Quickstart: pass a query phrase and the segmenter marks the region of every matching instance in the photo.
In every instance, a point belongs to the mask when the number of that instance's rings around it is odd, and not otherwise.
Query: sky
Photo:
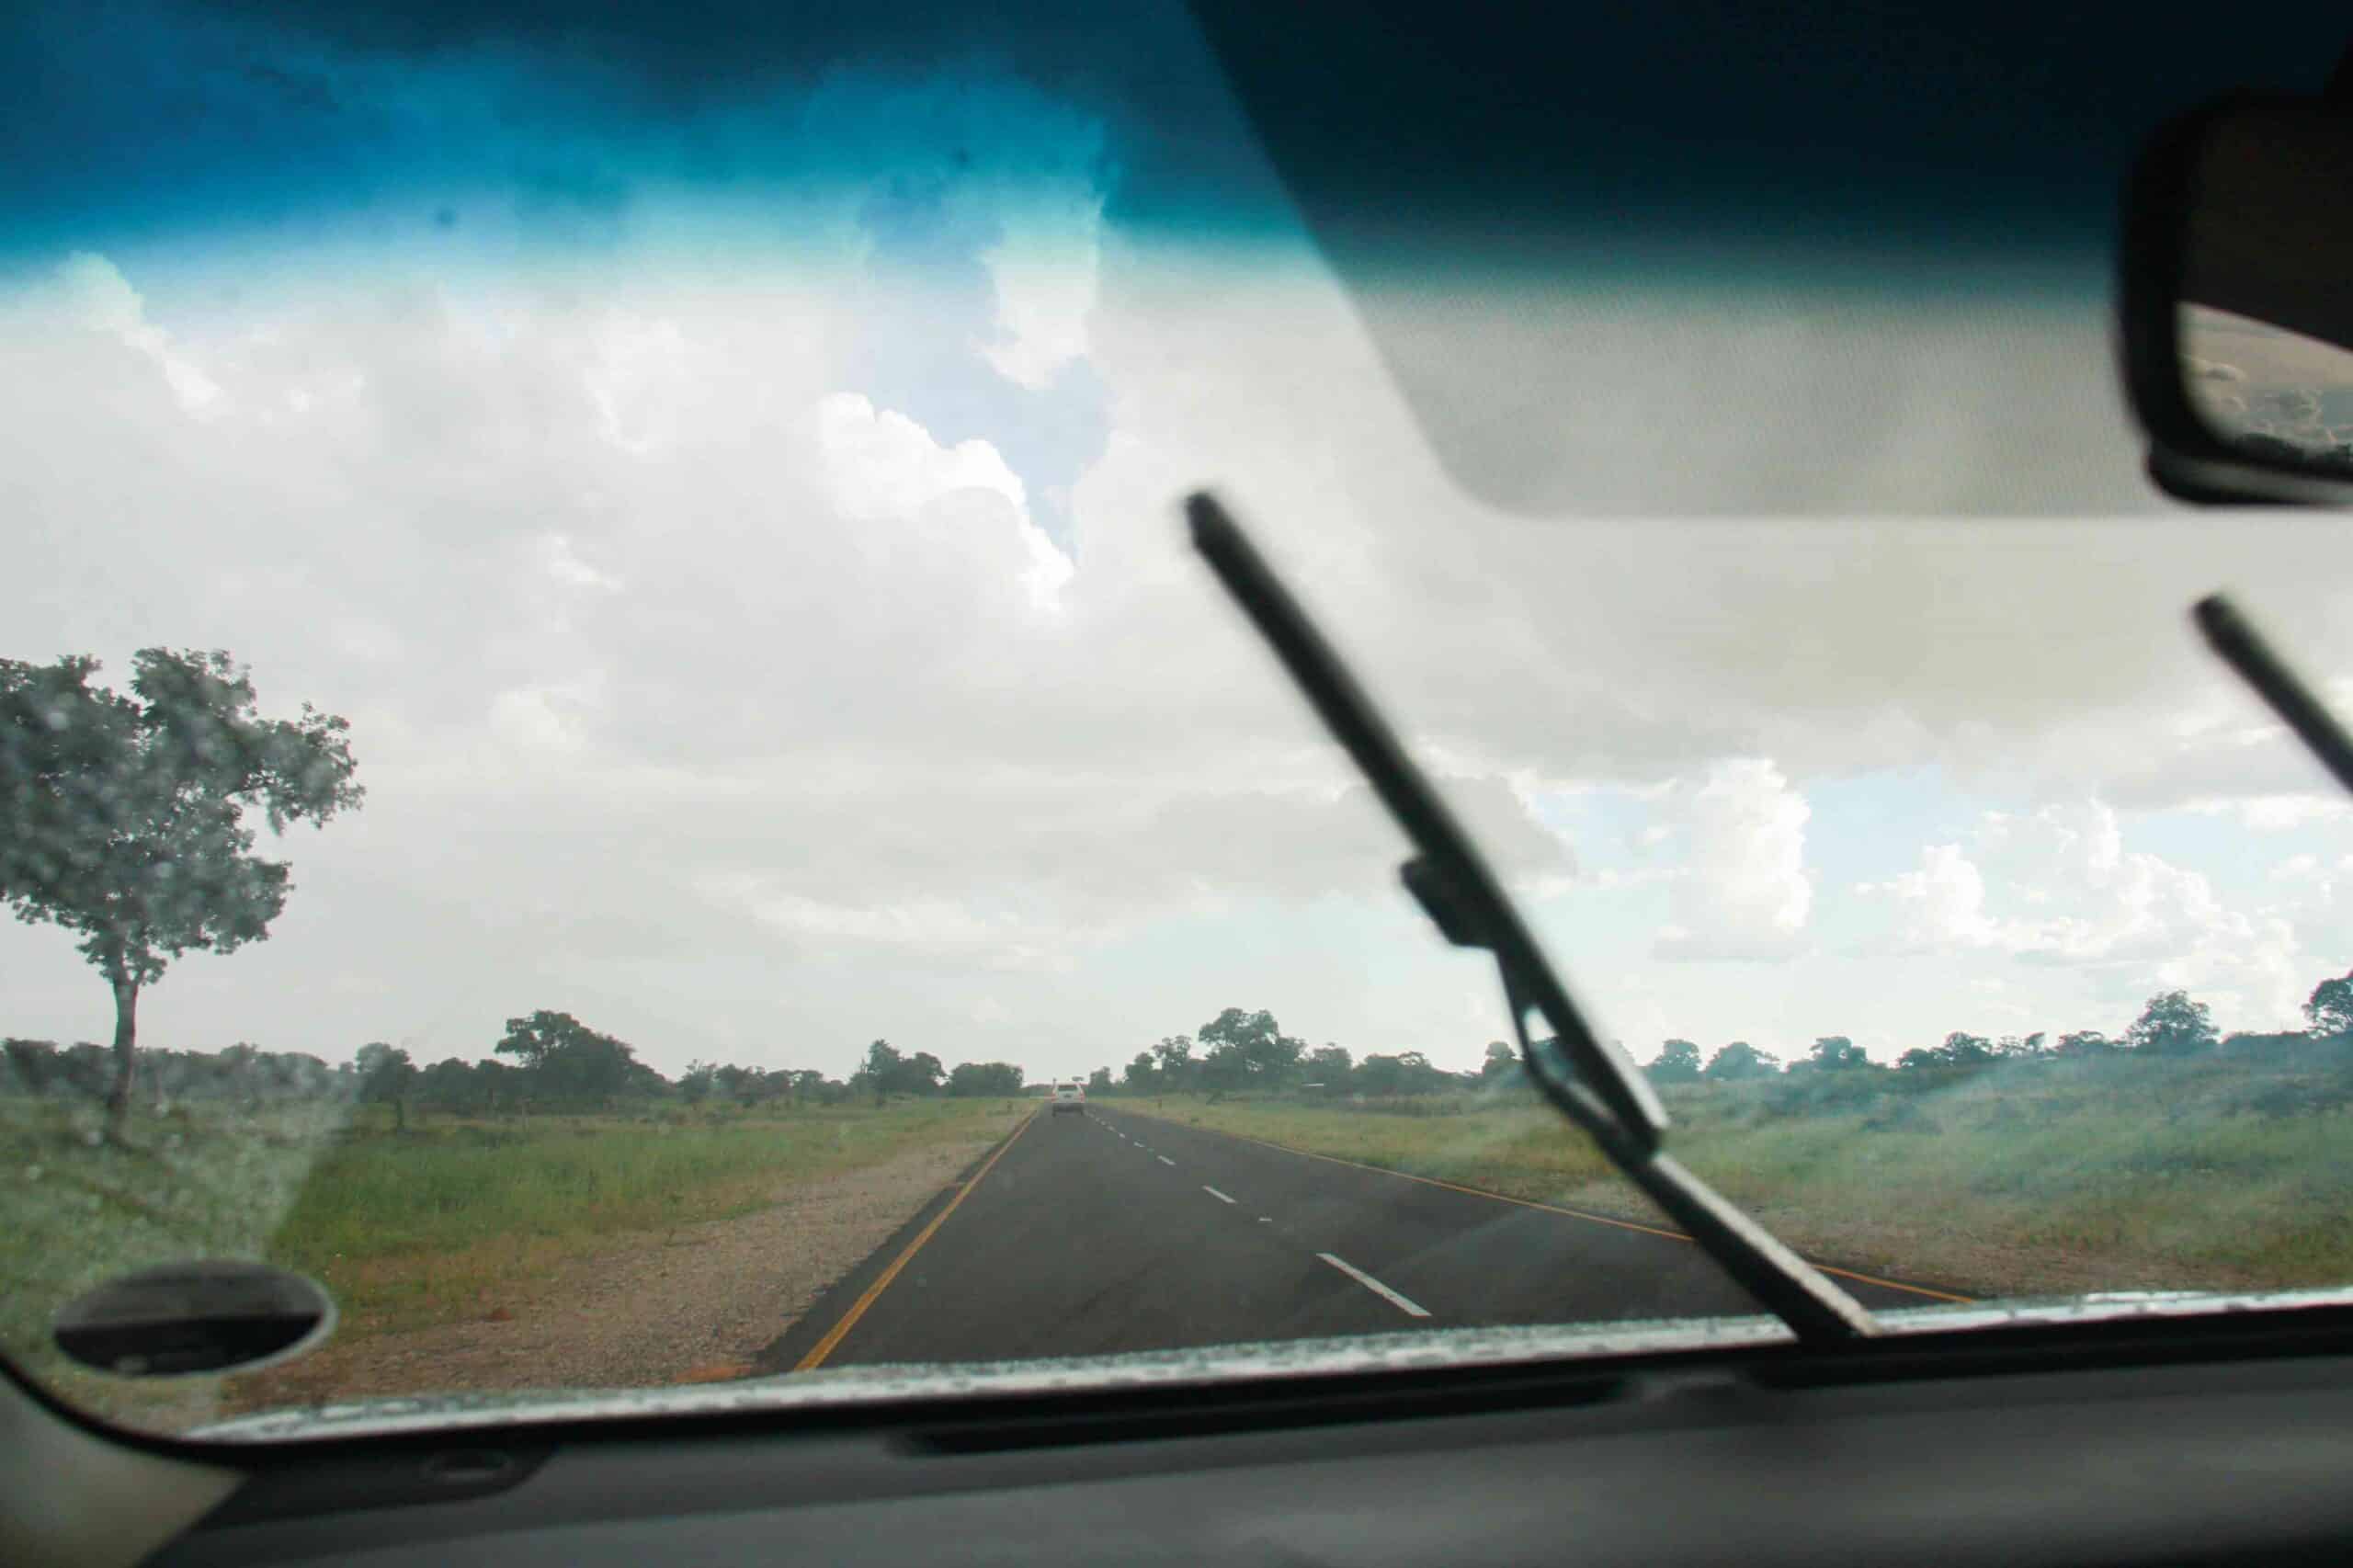
[[[960,49],[906,50],[684,97],[580,45],[325,29],[123,6],[117,28],[48,35],[54,81],[130,85],[175,60],[187,136],[93,98],[77,140],[10,174],[11,240],[0,261],[1,657],[97,653],[118,677],[142,645],[225,647],[248,663],[268,712],[310,701],[350,718],[365,810],[282,841],[297,889],[267,943],[179,962],[142,1001],[148,1044],[483,1056],[516,1014],[569,1010],[672,1074],[695,1058],[847,1073],[870,1040],[1055,1076],[1111,1065],[1238,1005],[1308,1040],[1470,1066],[1509,1028],[1488,966],[1444,945],[1397,888],[1402,843],[1185,544],[1177,503],[1213,485],[1290,578],[1470,821],[1600,1030],[1646,1059],[1670,1036],[1794,1053],[1835,1032],[1886,1060],[1947,1034],[2121,1029],[2154,992],[2187,987],[2229,1028],[2290,1028],[2313,984],[2353,968],[2353,810],[2194,639],[2187,607],[2225,586],[2339,699],[2353,700],[2353,557],[2331,518],[2174,510],[2147,486],[2113,376],[2096,256],[2029,286],[1847,292],[1597,274],[1343,288],[1197,43],[1172,33],[1140,76],[1182,112],[1140,119],[1112,85]],[[107,1039],[110,999],[60,930],[0,926],[0,1030],[38,1039]],[[1228,222],[1173,223],[1211,169]]]

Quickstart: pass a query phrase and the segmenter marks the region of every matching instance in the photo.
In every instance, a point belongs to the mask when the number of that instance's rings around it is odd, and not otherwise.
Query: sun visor
[[[2341,43],[2342,14],[2302,5],[2190,52],[2149,38],[2143,18],[2110,4],[2056,15],[2045,7],[1809,7],[1802,19],[1751,6],[1304,8],[1273,28],[1256,10],[1210,0],[1195,11],[1317,246],[1344,284],[1426,437],[1454,480],[1485,505],[1540,516],[2128,514],[2154,506],[2113,382],[2108,283],[2118,190],[2139,135],[2183,103],[2232,80],[2304,85]]]

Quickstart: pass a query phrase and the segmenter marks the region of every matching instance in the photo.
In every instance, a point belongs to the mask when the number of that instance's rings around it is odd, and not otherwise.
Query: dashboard
[[[2353,1345],[2332,1313],[2319,1354],[2305,1324],[2292,1345],[2234,1342],[2224,1355],[2185,1358],[2177,1345],[2107,1350],[2039,1340],[2020,1356],[1994,1330],[1984,1346],[1683,1358],[1635,1368],[1349,1380],[1293,1389],[1168,1390],[1147,1400],[1031,1399],[981,1412],[947,1405],[828,1415],[789,1431],[731,1418],[271,1448],[221,1505],[150,1560],[158,1564],[436,1563],[1025,1562],[1476,1564],[1540,1562],[2070,1563],[2307,1561],[2353,1540]]]

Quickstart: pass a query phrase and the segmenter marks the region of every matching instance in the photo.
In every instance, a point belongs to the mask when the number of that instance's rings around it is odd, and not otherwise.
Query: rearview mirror
[[[2323,100],[2242,96],[2215,102],[2165,126],[2149,144],[2127,190],[2120,307],[2127,382],[2134,411],[2151,437],[2150,474],[2166,491],[2194,502],[2353,504],[2353,108]]]

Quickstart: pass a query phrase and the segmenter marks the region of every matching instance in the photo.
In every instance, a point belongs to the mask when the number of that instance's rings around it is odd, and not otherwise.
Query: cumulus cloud
[[[1925,846],[1917,869],[1904,872],[1884,884],[1866,884],[1858,891],[1888,895],[1898,911],[1898,940],[1904,949],[1932,951],[1956,947],[1984,947],[1998,940],[1998,929],[1985,914],[1985,887],[1983,873],[1957,843]]]
[[[1966,851],[1959,843],[1926,846],[1915,869],[1856,891],[1893,909],[1893,942],[1898,950],[1946,954],[1987,950],[2029,964],[2115,971],[2146,987],[2191,987],[2255,1026],[2287,1027],[2313,979],[2300,938],[2298,915],[2328,900],[2328,883],[2309,874],[2318,865],[2308,857],[2284,863],[2275,881],[2319,882],[2296,901],[2238,908],[2219,895],[2209,876],[2144,850],[2128,848],[2119,815],[2102,801],[2077,801],[2019,813],[1984,813]]]
[[[1030,391],[1043,389],[1067,365],[1086,354],[1086,323],[1097,293],[1103,194],[1088,181],[1053,193],[1051,199],[1030,192],[999,241],[982,255],[995,292],[998,336],[982,347],[988,362],[1008,380]]]
[[[1802,949],[1813,887],[1805,862],[1805,829],[1812,809],[1770,760],[1745,758],[1715,763],[1700,781],[1678,781],[1663,801],[1684,851],[1670,896],[1671,924],[1659,932],[1654,951],[1667,960],[1757,960],[1787,958]]]
[[[68,318],[86,329],[108,335],[144,356],[156,366],[182,408],[193,415],[210,412],[222,393],[219,383],[174,343],[171,335],[147,319],[143,300],[111,260],[97,253],[74,252],[57,268],[56,280]]]
[[[1051,607],[1073,573],[1071,561],[1030,517],[1025,485],[989,442],[975,437],[944,449],[915,421],[890,410],[879,410],[861,394],[842,392],[819,400],[814,419],[833,500],[841,517],[856,521],[904,517],[959,494],[974,493],[1000,497],[1029,560],[1022,581],[1040,607]]]
[[[2291,794],[2251,794],[2242,798],[2194,802],[2191,809],[2209,814],[2229,816],[2249,830],[2269,834],[2293,832],[2317,824],[2336,823],[2353,819],[2353,804],[2340,796],[2295,793]]]

